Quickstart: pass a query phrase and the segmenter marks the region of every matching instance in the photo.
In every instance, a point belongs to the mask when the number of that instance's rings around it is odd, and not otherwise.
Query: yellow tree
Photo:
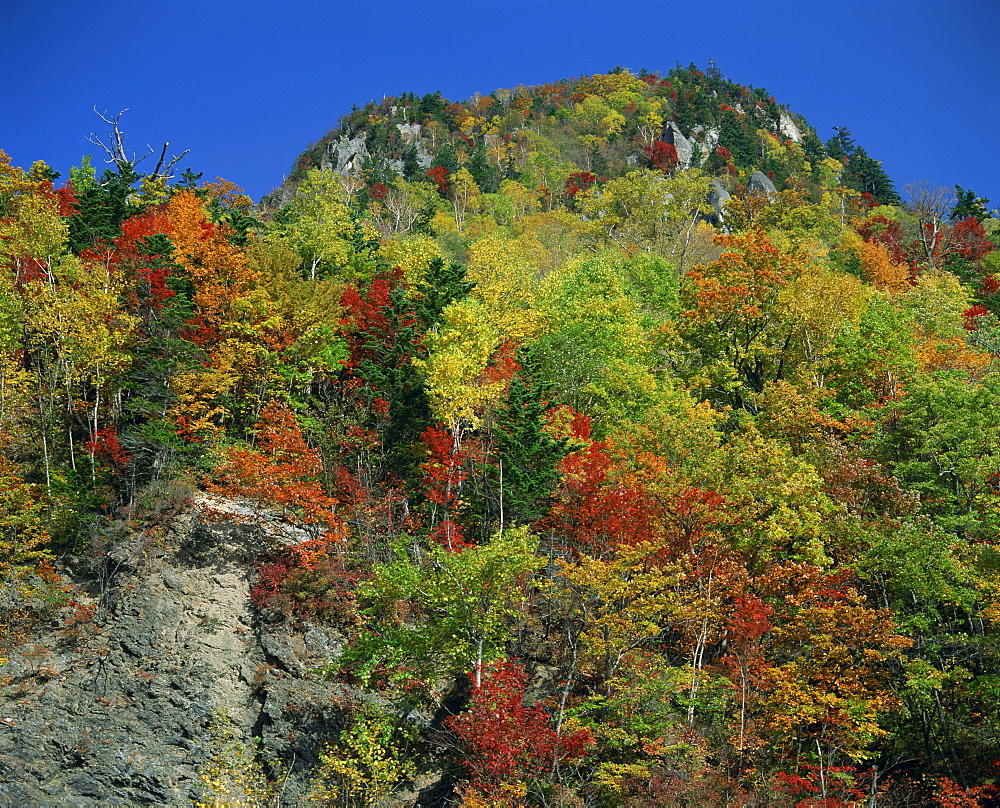
[[[473,297],[483,304],[484,317],[506,338],[521,341],[537,333],[540,327],[540,320],[537,308],[538,267],[546,259],[546,251],[538,242],[526,237],[513,239],[493,228],[470,246],[467,279],[476,283],[471,293]]]
[[[340,178],[334,172],[311,169],[297,187],[295,196],[288,207],[285,222],[271,238],[283,240],[300,254],[306,273],[313,278],[320,274],[334,275],[346,280],[366,271],[356,250],[351,247],[352,242],[377,241],[379,233],[370,220],[353,217],[348,206],[349,197]]]
[[[479,207],[481,192],[478,185],[469,170],[463,167],[449,177],[449,198],[452,204],[455,224],[459,232],[464,232],[468,215],[477,211]]]
[[[666,177],[660,172],[644,170],[630,172],[585,193],[581,202],[581,211],[593,224],[593,231],[597,240],[615,244],[631,253],[638,250],[660,253],[675,263],[679,272],[685,269],[697,247],[704,246],[697,237],[700,216],[713,212],[707,201],[711,180],[695,168]]]
[[[428,357],[413,359],[414,366],[424,374],[432,412],[437,419],[444,423],[457,435],[464,425],[477,426],[485,408],[499,399],[507,382],[490,380],[484,373],[494,353],[502,341],[498,330],[480,302],[472,298],[466,298],[449,304],[444,310],[442,323],[439,329],[429,332],[426,337]]]

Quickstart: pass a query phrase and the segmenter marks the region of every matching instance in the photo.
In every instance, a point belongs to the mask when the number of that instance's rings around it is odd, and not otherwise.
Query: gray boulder
[[[753,172],[748,184],[748,193],[763,196],[765,196],[770,199],[776,194],[776,187],[770,178],[762,172],[758,170]]]
[[[690,168],[693,149],[693,145],[692,141],[685,137],[675,122],[669,120],[664,126],[663,133],[661,139],[665,142],[674,146],[677,152],[678,164],[678,168],[683,169]]]
[[[714,225],[720,225],[724,219],[724,205],[732,197],[718,179],[714,179],[709,189],[708,202],[713,209],[714,213],[709,219]]]

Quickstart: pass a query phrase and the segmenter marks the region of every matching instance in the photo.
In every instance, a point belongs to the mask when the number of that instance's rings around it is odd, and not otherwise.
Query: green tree
[[[548,512],[549,498],[559,479],[557,465],[566,452],[565,442],[553,438],[544,428],[545,403],[542,398],[544,387],[528,373],[521,372],[511,380],[505,403],[494,412],[493,431],[498,467],[498,481],[501,499],[500,525],[531,523]]]
[[[526,584],[531,575],[546,562],[536,554],[537,540],[524,528],[514,528],[494,535],[488,543],[454,552],[435,544],[414,556],[404,542],[396,544],[394,561],[376,568],[372,580],[360,586],[359,597],[366,622],[348,659],[360,663],[364,671],[394,678],[408,678],[414,674],[438,677],[445,670],[457,674],[473,670],[477,680],[486,662],[502,657],[527,604]],[[411,619],[402,618],[409,611]]]

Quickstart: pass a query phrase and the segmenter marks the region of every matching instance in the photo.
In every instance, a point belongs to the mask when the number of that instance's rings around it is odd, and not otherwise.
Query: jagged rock
[[[720,135],[720,131],[718,127],[713,127],[705,132],[702,142],[702,146],[701,157],[699,163],[700,168],[715,149],[718,144]]]
[[[397,123],[396,125],[402,139],[403,143],[410,144],[419,140],[421,133],[421,125],[417,123]]]
[[[797,143],[802,140],[802,135],[794,120],[788,112],[784,110],[780,112],[778,129],[781,134]]]
[[[337,140],[329,142],[320,159],[320,168],[342,174],[354,173],[360,170],[364,161],[369,155],[364,137],[356,137],[352,138],[342,135]]]
[[[731,197],[730,193],[727,191],[718,179],[714,179],[710,185],[708,197],[708,202],[714,210],[713,224],[720,225],[724,218],[724,208],[725,204]]]
[[[664,126],[662,137],[663,141],[674,146],[677,152],[678,164],[678,168],[685,169],[690,167],[693,148],[692,142],[684,136],[676,123],[672,121],[668,121]]]
[[[344,641],[336,632],[319,626],[293,633],[286,624],[262,625],[249,600],[251,562],[269,539],[266,526],[207,521],[192,512],[177,518],[160,544],[128,535],[108,557],[119,573],[103,596],[108,612],[86,626],[63,621],[63,627],[16,650],[0,669],[0,806],[73,806],[145,805],[186,806],[207,795],[202,776],[223,727],[248,749],[264,748],[263,759],[280,761],[284,769],[283,805],[305,804],[311,774],[323,746],[337,735],[341,710],[335,704],[344,687],[318,680],[309,671],[337,660]]]
[[[418,164],[422,170],[429,170],[433,162],[433,157],[427,150],[424,141],[417,142],[416,151],[416,159]]]
[[[769,197],[770,200],[776,192],[776,188],[773,182],[767,175],[757,169],[752,174],[748,184],[748,193]]]

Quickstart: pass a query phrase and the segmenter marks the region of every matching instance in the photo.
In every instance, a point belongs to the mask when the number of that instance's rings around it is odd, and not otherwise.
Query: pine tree
[[[956,184],[955,189],[956,203],[948,217],[953,221],[961,221],[973,216],[980,223],[985,219],[991,215],[986,206],[991,202],[988,198],[980,198],[970,189],[966,189]]]
[[[417,294],[415,305],[415,314],[425,328],[430,328],[441,322],[444,309],[451,303],[466,297],[475,286],[475,282],[466,280],[466,268],[462,265],[454,262],[447,264],[440,258],[436,257],[430,261],[424,278],[414,286]]]
[[[510,384],[506,404],[495,416],[494,437],[497,447],[498,475],[503,507],[502,521],[506,524],[526,524],[536,521],[548,512],[550,495],[558,480],[557,465],[567,452],[565,440],[556,440],[544,430],[544,406],[542,385],[532,379],[529,373],[522,372],[513,378]]]

